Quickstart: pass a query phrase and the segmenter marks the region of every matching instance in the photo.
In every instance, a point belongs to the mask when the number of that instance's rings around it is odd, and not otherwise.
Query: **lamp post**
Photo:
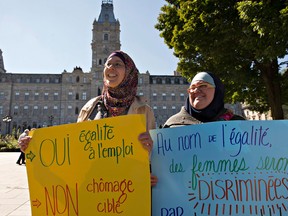
[[[12,121],[12,117],[10,115],[6,115],[8,116],[3,117],[3,122],[5,122],[6,126],[6,134],[10,134],[10,122]]]

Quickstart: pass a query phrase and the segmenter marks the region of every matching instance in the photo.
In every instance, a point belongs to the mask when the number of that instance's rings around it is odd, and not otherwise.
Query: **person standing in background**
[[[20,155],[16,163],[17,164],[19,165],[26,164],[25,161],[25,154],[22,150],[20,154]],[[28,136],[29,132],[29,129],[25,129],[23,133],[19,136],[18,141],[18,146],[20,141],[20,140],[25,137]]]

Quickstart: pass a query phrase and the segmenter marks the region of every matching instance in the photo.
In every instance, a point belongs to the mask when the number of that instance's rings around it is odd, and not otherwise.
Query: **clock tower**
[[[102,81],[103,77],[103,68],[108,56],[112,51],[116,50],[120,50],[120,25],[119,21],[115,18],[113,10],[113,0],[102,0],[101,11],[97,21],[96,18],[93,23],[93,27],[92,31],[93,33],[91,46],[92,48],[92,64],[91,73],[93,73],[93,77],[98,81]]]

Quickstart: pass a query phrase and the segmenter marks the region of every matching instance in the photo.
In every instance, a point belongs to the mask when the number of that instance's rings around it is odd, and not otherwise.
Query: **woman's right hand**
[[[31,136],[26,136],[22,138],[18,141],[18,145],[20,146],[20,150],[25,153],[26,150],[32,138]]]
[[[151,186],[153,187],[157,185],[158,181],[158,180],[157,176],[151,174],[150,177]]]

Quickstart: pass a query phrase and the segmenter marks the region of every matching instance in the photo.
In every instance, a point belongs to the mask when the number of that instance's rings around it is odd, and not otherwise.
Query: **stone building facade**
[[[4,67],[4,62],[2,52],[0,49],[0,117],[2,120],[0,123],[0,134],[11,133],[13,129],[22,131],[26,128],[37,128],[76,122],[78,114],[83,105],[91,98],[101,94],[103,84],[102,79],[103,66],[109,53],[121,48],[120,37],[120,23],[114,16],[112,0],[103,0],[100,13],[98,20],[94,20],[93,24],[91,49],[92,47],[92,64],[91,71],[83,72],[80,67],[75,67],[73,71],[69,72],[65,71],[60,74],[33,74],[7,73]],[[186,79],[176,74],[164,76],[152,75],[147,71],[139,74],[138,95],[146,97],[155,114],[157,126],[159,126],[165,122],[167,118],[179,111],[185,102],[187,95],[186,90],[189,85]],[[229,105],[237,114],[242,114],[241,104]]]

